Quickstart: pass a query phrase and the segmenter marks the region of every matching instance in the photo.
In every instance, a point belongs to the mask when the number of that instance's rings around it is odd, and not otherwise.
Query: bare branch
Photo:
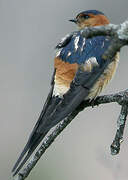
[[[45,152],[48,147],[53,143],[56,138],[68,125],[78,114],[78,113],[82,111],[86,108],[92,106],[92,105],[95,106],[102,104],[113,103],[111,102],[116,102],[121,105],[123,104],[122,108],[123,108],[123,111],[122,109],[121,113],[122,116],[119,117],[122,117],[123,115],[124,114],[124,107],[127,107],[128,101],[128,90],[127,90],[114,94],[106,95],[97,97],[93,102],[85,101],[82,102],[79,106],[70,116],[66,118],[58,125],[56,127],[50,135],[46,137],[42,144],[38,150],[32,157],[27,165],[23,170],[21,173],[19,173],[16,179],[17,180],[24,180],[29,174],[40,158]],[[121,133],[121,137],[120,140],[122,138],[122,134]],[[126,123],[122,123],[123,125]],[[125,118],[126,120],[126,115]],[[116,148],[115,146],[114,149]],[[117,142],[116,140],[115,142]]]
[[[122,105],[121,111],[117,121],[117,131],[114,139],[112,144],[110,148],[111,148],[111,154],[114,155],[118,154],[120,150],[120,146],[123,141],[123,136],[125,124],[128,112],[128,104],[123,104],[125,105]]]
[[[128,90],[114,94],[101,96],[100,96],[96,98],[93,102],[85,101],[82,102],[74,112],[73,112],[66,118],[54,129],[50,135],[46,137],[41,146],[37,151],[32,157],[27,165],[22,171],[23,172],[19,173],[15,180],[24,180],[29,174],[40,158],[44,153],[49,146],[53,143],[55,139],[65,128],[75,117],[78,113],[82,111],[86,108],[92,106],[109,103],[116,102],[122,106],[121,111],[117,124],[117,130],[115,138],[111,146],[111,153],[114,155],[118,153],[119,153],[120,147],[120,143],[122,139],[127,115],[128,111]],[[106,51],[103,56],[103,58],[107,60],[108,58],[111,62],[115,55],[123,46],[128,45],[128,21],[125,21],[125,22],[119,25],[109,24],[111,25],[104,26],[100,26],[92,28],[86,28],[80,32],[82,35],[87,38],[94,36],[100,35],[104,35],[111,36],[112,40],[112,41],[109,47]]]

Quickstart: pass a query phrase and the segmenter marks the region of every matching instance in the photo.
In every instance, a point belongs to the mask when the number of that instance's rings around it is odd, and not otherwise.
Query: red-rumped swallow
[[[116,69],[118,63],[119,57],[118,52],[115,56],[112,61],[103,60],[102,56],[110,44],[111,42],[111,38],[107,36],[98,36],[87,39],[81,35],[81,30],[85,28],[85,27],[104,26],[109,24],[109,20],[102,12],[95,10],[87,10],[89,11],[84,11],[78,14],[75,19],[69,20],[75,23],[79,28],[79,30],[73,33],[66,36],[56,47],[58,51],[54,60],[54,73],[52,79],[51,85],[51,89],[48,96],[38,120],[29,138],[27,143],[13,168],[13,175],[16,175],[48,132],[52,128],[65,118],[71,114],[80,104],[83,100],[88,99],[92,100],[95,99],[108,83],[111,79]]]

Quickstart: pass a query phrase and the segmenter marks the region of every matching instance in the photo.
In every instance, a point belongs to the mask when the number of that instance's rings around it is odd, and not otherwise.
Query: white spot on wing
[[[86,62],[86,63],[91,64],[94,66],[98,66],[99,65],[96,59],[96,57],[93,57],[89,58]]]
[[[69,57],[71,54],[70,50],[67,55]]]
[[[85,45],[85,40],[87,39],[83,38],[83,43],[81,48],[81,52],[82,52]]]
[[[101,47],[102,49],[104,46],[104,40],[103,43]]]
[[[89,58],[86,62],[85,60],[84,69],[84,70],[90,72],[92,71],[93,67],[98,66],[99,66],[99,65],[95,57],[93,57]]]
[[[75,49],[76,52],[78,48],[79,36],[77,36],[74,41]]]

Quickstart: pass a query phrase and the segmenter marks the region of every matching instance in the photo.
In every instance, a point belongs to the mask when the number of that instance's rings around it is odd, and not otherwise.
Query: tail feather
[[[21,163],[13,174],[14,177],[20,170],[26,162],[31,155],[32,153],[32,151],[28,152],[24,159]],[[17,166],[16,165],[16,167],[17,167]]]
[[[13,176],[15,176],[17,174],[26,162],[34,151],[41,141],[45,136],[47,133],[48,132],[43,133],[42,135],[40,134],[35,133],[37,134],[34,138],[34,140],[32,137],[33,142],[29,142],[29,144],[27,143],[23,151],[17,161],[12,170],[13,173],[14,171]],[[24,155],[26,157],[23,159]],[[27,155],[26,153],[27,151],[28,151]],[[26,156],[25,155],[26,154]]]
[[[50,91],[47,98],[42,111],[36,124],[34,128],[33,129],[32,133],[31,133],[27,143],[24,148],[21,154],[15,164],[12,170],[12,172],[14,172],[13,176],[14,175],[16,175],[19,171],[30,156],[35,149],[33,148],[36,148],[39,144],[40,142],[47,133],[46,131],[41,133],[36,133],[36,131],[39,125],[43,120],[44,115],[46,112],[48,108],[51,104],[53,97],[52,99],[53,88],[54,86],[52,81],[51,91],[50,89]],[[22,160],[24,157],[26,153],[27,153],[27,154],[24,160],[22,162]],[[16,171],[17,166],[18,168]],[[22,163],[21,165],[20,162]],[[19,163],[20,165],[19,167]]]
[[[39,118],[34,128],[33,129],[32,133],[31,133],[27,143],[22,152],[20,156],[14,166],[12,170],[12,172],[14,172],[13,176],[15,176],[20,170],[29,158],[33,152],[50,129],[50,128],[45,129],[45,122],[44,124],[41,132],[38,132],[38,128],[40,127],[40,123],[41,125],[45,120],[46,118],[45,117],[52,113],[52,112],[57,104],[58,104],[60,100],[61,99],[57,97],[56,99],[55,97],[50,99],[49,99],[47,104],[45,106],[41,113]],[[24,155],[26,154],[26,156]],[[25,159],[24,157],[25,156]]]
[[[22,152],[15,164],[12,170],[13,173],[17,167],[24,156],[27,152],[29,148],[28,143],[27,143]]]
[[[27,144],[24,149],[16,163],[13,169],[14,174],[12,175],[16,175],[20,170],[26,162],[33,152],[50,129],[63,119],[75,109],[88,94],[88,89],[84,90],[86,89],[82,87],[77,88],[75,87],[73,92],[71,91],[69,91],[64,99],[62,101],[60,98],[54,97],[52,100],[52,101],[47,108],[46,112],[43,114],[43,118],[41,115],[39,119],[39,121],[36,125],[34,129],[31,134]],[[26,153],[28,153],[27,154],[23,160],[23,158]]]

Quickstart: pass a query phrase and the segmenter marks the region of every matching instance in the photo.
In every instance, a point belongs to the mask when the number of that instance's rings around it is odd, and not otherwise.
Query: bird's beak
[[[71,22],[77,23],[77,19],[70,19],[72,20],[68,20]]]

